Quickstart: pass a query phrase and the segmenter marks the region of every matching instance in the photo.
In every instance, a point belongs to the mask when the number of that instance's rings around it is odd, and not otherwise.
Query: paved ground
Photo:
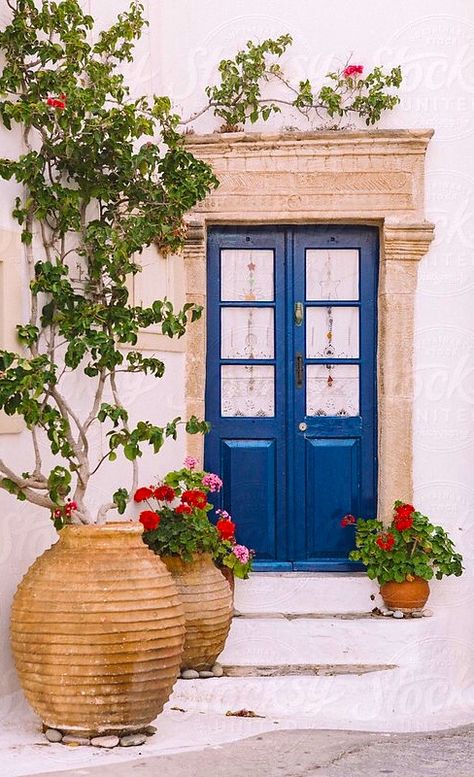
[[[392,734],[366,734],[358,732],[301,730],[271,732],[237,742],[190,753],[147,757],[145,748],[137,753],[138,759],[127,763],[85,767],[64,771],[46,772],[34,777],[319,777],[378,777],[382,775],[397,777],[474,777],[474,727],[466,727],[445,732],[412,735]]]

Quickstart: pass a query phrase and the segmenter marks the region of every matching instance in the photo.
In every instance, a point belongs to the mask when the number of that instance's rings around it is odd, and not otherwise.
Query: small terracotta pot
[[[67,526],[61,530],[58,542],[35,561],[18,587],[12,607],[11,640],[18,675],[28,701],[47,727],[94,736],[102,734],[119,734],[140,730],[154,719],[168,699],[177,676],[181,660],[185,629],[184,613],[174,581],[162,561],[145,546],[141,536],[143,529],[140,523],[123,522],[103,525]]]
[[[390,581],[384,584],[380,588],[380,592],[387,607],[392,610],[397,610],[408,613],[413,611],[422,609],[426,603],[430,592],[429,585],[426,580],[419,577],[415,577],[410,581],[406,580],[402,582]]]
[[[230,627],[233,611],[232,595],[229,584],[215,565],[210,553],[195,554],[192,561],[187,562],[178,557],[167,556],[162,559],[173,576],[177,586],[179,595],[184,607],[186,622],[186,634],[181,669],[207,670],[212,667],[224,647]]]

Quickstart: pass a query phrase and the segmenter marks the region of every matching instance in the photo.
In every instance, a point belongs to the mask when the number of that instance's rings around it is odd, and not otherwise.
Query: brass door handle
[[[304,310],[303,303],[299,301],[295,303],[294,310],[294,317],[295,325],[297,326],[301,326],[303,322],[304,314]]]

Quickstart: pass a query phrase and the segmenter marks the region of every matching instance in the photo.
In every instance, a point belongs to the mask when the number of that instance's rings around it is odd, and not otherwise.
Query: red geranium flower
[[[142,487],[137,489],[134,496],[134,501],[138,503],[147,500],[153,496],[153,489],[150,487]]]
[[[145,531],[151,531],[157,528],[160,522],[160,516],[155,512],[151,510],[145,510],[140,513],[139,520],[143,525]]]
[[[353,515],[349,514],[345,516],[344,516],[341,521],[341,526],[344,527],[351,525],[356,523],[356,519]]]
[[[393,520],[393,524],[396,530],[401,532],[412,527],[413,523],[413,518],[411,515],[407,516],[400,515],[396,515]]]
[[[187,504],[182,503],[175,508],[175,513],[180,514],[189,514],[192,512],[192,508]]]
[[[162,485],[154,489],[153,495],[157,500],[172,502],[176,496],[175,492],[173,488],[167,485]]]
[[[364,69],[362,65],[348,65],[343,71],[343,75],[347,78],[357,74],[362,74]]]
[[[402,518],[406,518],[410,517],[415,510],[414,506],[410,504],[402,504],[395,508],[396,517]]]
[[[187,490],[189,491],[184,491],[181,497],[182,502],[189,504],[190,506],[202,509],[206,507],[207,501],[207,497],[205,493],[201,491],[197,490]]]
[[[393,547],[395,543],[395,537],[392,533],[388,532],[389,533],[383,533],[376,538],[376,543],[379,547],[381,549],[385,551],[390,551]]]
[[[227,519],[221,519],[216,523],[216,527],[219,533],[222,540],[230,540],[234,538],[235,531],[236,525],[231,520]]]

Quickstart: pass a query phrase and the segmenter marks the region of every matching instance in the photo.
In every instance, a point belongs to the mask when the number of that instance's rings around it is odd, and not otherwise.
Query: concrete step
[[[368,612],[382,603],[377,584],[369,580],[364,573],[262,573],[253,573],[248,580],[236,580],[235,597],[235,610],[245,613],[336,613],[349,613]]]
[[[412,655],[417,645],[423,645],[425,640],[433,636],[433,618],[425,618],[396,620],[391,617],[349,618],[332,617],[326,618],[286,617],[269,614],[265,617],[234,617],[226,645],[219,659],[221,664],[242,666],[300,664],[330,665],[335,664],[399,665],[406,660],[408,644]]]
[[[248,677],[225,677],[206,680],[178,680],[167,706],[189,712],[216,713],[225,715],[243,710],[249,710],[262,717],[279,719],[283,725],[282,719],[311,719],[311,726],[328,729],[399,730],[414,730],[426,721],[422,714],[413,719],[403,700],[393,692],[400,681],[396,679],[397,669],[359,674],[337,674],[330,676],[306,676]]]

